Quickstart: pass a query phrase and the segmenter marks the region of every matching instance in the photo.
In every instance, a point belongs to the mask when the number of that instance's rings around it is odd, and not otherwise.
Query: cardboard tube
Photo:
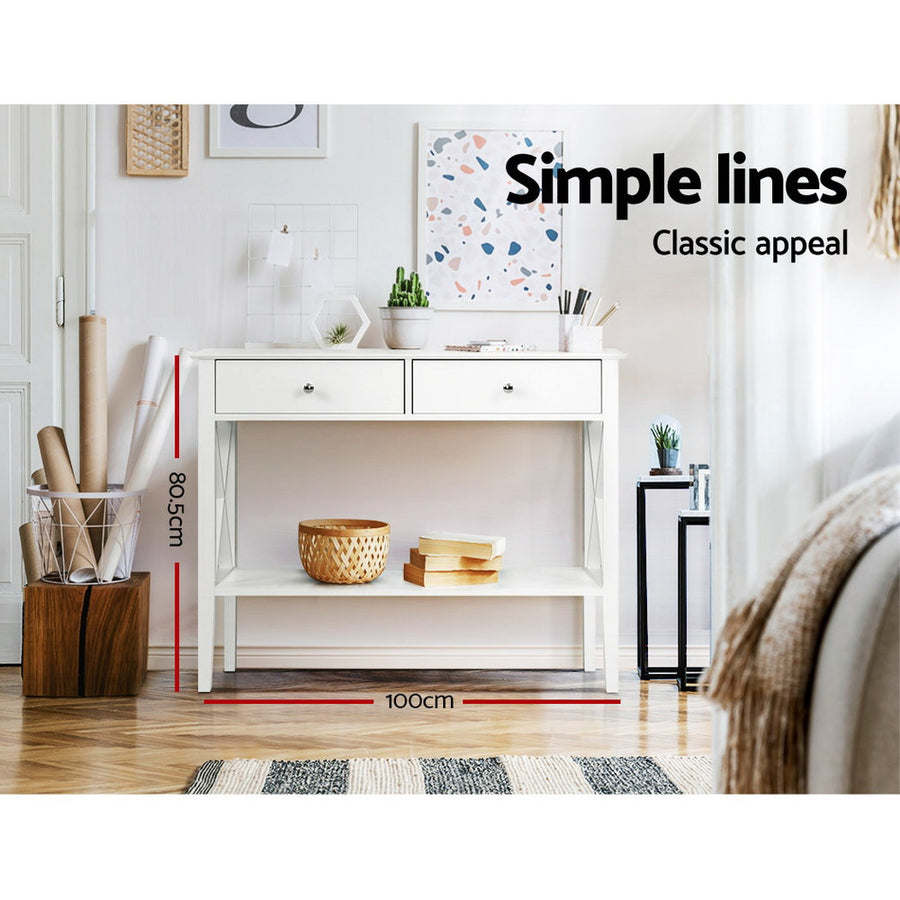
[[[164,442],[173,423],[175,393],[176,389],[180,392],[192,360],[183,349],[180,353],[180,366],[181,384],[176,386],[174,368],[170,372],[151,425],[138,455],[132,472],[123,487],[124,491],[142,491],[147,488]],[[139,500],[134,497],[125,497],[118,508],[118,517],[124,525],[116,523],[111,526],[100,562],[99,572],[101,581],[111,581],[115,576],[121,555],[129,539]]]
[[[32,524],[26,523],[19,527],[19,533],[26,578],[26,583],[30,584],[41,579],[43,571],[41,555]]]
[[[80,409],[80,490],[84,492],[106,492],[108,485],[108,458],[107,329],[105,316],[88,315],[79,317],[79,373]],[[86,512],[89,536],[95,555],[99,556],[102,549],[105,503],[96,500]]]
[[[51,573],[58,573],[58,564],[54,549],[59,542],[59,529],[52,524],[52,516],[49,512],[45,514],[41,514],[41,518],[49,518],[48,522],[41,524],[34,521],[31,524],[40,553],[40,576]],[[43,468],[39,468],[31,474],[31,481],[33,486],[41,486],[46,485],[46,475]],[[49,534],[43,534],[44,524],[49,528]]]
[[[126,468],[125,481],[129,478],[158,404],[161,377],[167,352],[167,341],[162,337],[151,335],[148,340],[139,395],[136,403],[131,441]]]
[[[38,546],[41,552],[41,576],[45,575],[50,572],[59,572],[53,549],[59,541],[59,528],[52,528],[51,533],[46,536],[46,540],[42,542],[38,539]],[[37,487],[47,483],[47,473],[42,469],[35,469],[31,474],[31,483]],[[41,526],[32,522],[32,527],[36,534],[41,534]]]
[[[96,559],[86,532],[84,512],[80,500],[76,497],[53,499],[54,518],[60,529],[63,553],[63,575],[67,574],[70,581],[81,582],[93,581],[96,576]],[[37,438],[42,460],[47,477],[48,489],[52,492],[77,493],[78,489],[63,431],[56,426],[46,426],[38,431]]]
[[[43,505],[38,509],[33,511],[33,516],[31,524],[37,543],[40,555],[40,569],[42,578],[48,575],[55,575],[62,581],[59,568],[59,558],[62,554],[60,528],[55,524],[51,501],[49,508]]]

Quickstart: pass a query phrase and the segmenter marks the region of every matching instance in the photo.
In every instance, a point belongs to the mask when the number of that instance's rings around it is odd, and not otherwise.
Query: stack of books
[[[429,532],[420,536],[418,548],[410,548],[410,561],[404,565],[404,580],[422,586],[473,585],[497,583],[505,549],[505,537],[445,532]]]

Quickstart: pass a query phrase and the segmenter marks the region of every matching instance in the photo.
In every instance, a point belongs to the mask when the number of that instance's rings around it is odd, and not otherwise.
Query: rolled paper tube
[[[79,317],[79,378],[80,400],[80,489],[84,492],[106,492],[108,476],[107,326],[105,317],[88,315]],[[99,556],[102,549],[105,506],[103,501],[94,501],[86,511],[89,536],[95,555]]]
[[[174,419],[175,383],[174,365],[168,378],[153,419],[131,473],[123,487],[126,492],[146,490],[164,442]],[[138,497],[124,497],[118,509],[117,520],[111,526],[100,562],[99,573],[101,581],[111,581],[115,576],[123,550],[128,545],[139,501]],[[180,367],[181,383],[177,387],[179,395],[191,362],[183,349],[180,354]]]
[[[58,566],[54,549],[59,542],[59,529],[52,524],[52,515],[47,513],[40,518],[46,517],[49,521],[42,524],[33,526],[42,537],[38,542],[41,552],[41,575],[53,572],[58,574]],[[31,484],[37,486],[46,485],[47,480],[44,468],[40,468],[31,473]],[[48,529],[48,534],[43,533],[44,526]]]
[[[155,410],[158,406],[160,383],[167,351],[167,341],[161,337],[152,335],[148,338],[141,385],[139,395],[136,403],[131,441],[124,480],[128,481]]]
[[[83,507],[79,497],[53,498],[54,520],[60,530],[63,558],[63,573],[71,581],[83,583],[96,580],[96,559],[87,532]],[[49,491],[76,494],[78,489],[62,428],[47,426],[38,431],[37,438]]]
[[[43,572],[41,554],[32,524],[26,523],[19,527],[19,533],[26,578],[26,583],[32,583],[41,579]]]
[[[51,574],[59,576],[59,555],[61,555],[61,547],[60,528],[55,524],[51,503],[50,507],[42,506],[38,509],[33,511],[33,518],[31,524],[37,543],[40,554],[40,560],[41,578]]]
[[[38,543],[42,553],[42,575],[50,573],[59,573],[57,554],[61,551],[61,538],[59,525],[54,523],[52,513],[48,509],[40,514],[40,524],[34,522],[33,524],[40,536]],[[44,468],[38,468],[31,475],[32,485],[42,486],[47,484],[47,478]]]

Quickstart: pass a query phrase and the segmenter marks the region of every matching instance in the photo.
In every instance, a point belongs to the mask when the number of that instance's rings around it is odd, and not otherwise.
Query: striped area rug
[[[197,771],[185,793],[194,794],[710,794],[712,781],[710,756],[602,757],[556,756],[498,756],[477,758],[380,758],[329,760],[270,760],[246,759],[206,761]]]

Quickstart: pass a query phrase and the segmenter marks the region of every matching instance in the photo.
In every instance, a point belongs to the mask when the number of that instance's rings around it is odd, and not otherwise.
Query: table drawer
[[[312,415],[399,414],[404,413],[404,360],[289,360],[217,360],[216,365],[216,413],[221,414]]]
[[[484,360],[417,360],[413,362],[413,413],[424,414],[556,415],[575,414],[597,414],[601,413],[601,360]]]

